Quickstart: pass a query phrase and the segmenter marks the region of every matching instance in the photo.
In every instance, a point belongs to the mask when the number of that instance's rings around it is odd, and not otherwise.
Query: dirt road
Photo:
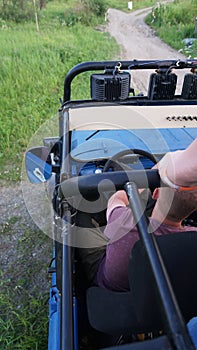
[[[107,22],[107,30],[116,40],[121,47],[121,57],[118,58],[124,60],[143,59],[183,59],[187,58],[167,45],[158,38],[150,27],[146,25],[144,21],[146,16],[151,10],[151,8],[147,8],[127,13],[114,9],[109,9],[106,16]],[[139,78],[139,74],[132,73],[132,85],[138,88],[138,90],[143,92],[147,89],[150,72],[147,71],[140,75],[140,80]],[[177,92],[180,92],[181,78],[182,74],[178,80]]]

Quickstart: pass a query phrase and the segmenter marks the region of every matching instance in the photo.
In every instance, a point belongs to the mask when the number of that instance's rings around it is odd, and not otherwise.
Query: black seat
[[[182,314],[186,323],[193,317],[197,315],[197,231],[193,232],[179,232],[169,235],[159,236],[155,237],[172,286]],[[153,277],[149,267],[146,254],[142,244],[139,240],[132,249],[129,270],[129,277],[130,287],[132,291],[135,302],[135,307],[138,317],[139,322],[151,323],[155,327],[162,326],[161,312],[157,292],[153,286]]]
[[[134,334],[144,332],[157,331],[163,329],[163,321],[161,317],[160,303],[158,301],[157,293],[155,289],[152,275],[144,248],[142,243],[139,240],[135,245],[132,251],[129,267],[129,280],[131,291],[125,292],[119,292],[111,291],[97,287],[92,287],[87,290],[87,303],[89,320],[92,327],[102,332],[112,334],[125,334],[129,331]],[[191,318],[197,314],[197,232],[179,232],[170,235],[158,236],[156,239],[173,287],[184,318],[186,323]]]
[[[137,342],[129,344],[121,345],[116,346],[108,348],[105,348],[105,350],[172,350],[172,347],[168,339],[165,335],[159,337],[154,339],[150,339],[142,342]]]
[[[89,321],[92,327],[97,330],[104,333],[113,335],[120,334],[126,334],[130,332],[131,328],[135,327],[136,331],[140,329],[137,328],[138,324],[133,305],[133,301],[131,292],[116,292],[95,286],[91,287],[87,290],[87,301],[88,315]]]

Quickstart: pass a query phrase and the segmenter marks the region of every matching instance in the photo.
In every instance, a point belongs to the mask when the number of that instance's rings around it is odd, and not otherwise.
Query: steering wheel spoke
[[[120,161],[120,159],[126,156],[131,155],[140,155],[151,160],[154,163],[152,164],[156,164],[158,161],[154,155],[149,152],[139,149],[127,149],[129,150],[124,150],[115,154],[114,156],[107,160],[107,161],[103,169],[103,172],[107,172],[111,167],[114,171],[120,170],[124,170],[126,171],[128,170],[132,170],[130,166],[129,166],[123,162]]]

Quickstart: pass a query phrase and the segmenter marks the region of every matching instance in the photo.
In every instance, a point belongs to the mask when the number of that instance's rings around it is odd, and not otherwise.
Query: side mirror
[[[43,146],[39,147],[37,147],[29,149],[26,153],[25,158],[26,171],[30,182],[35,183],[45,182],[50,179],[50,178],[52,174],[52,165],[50,153],[47,147]]]

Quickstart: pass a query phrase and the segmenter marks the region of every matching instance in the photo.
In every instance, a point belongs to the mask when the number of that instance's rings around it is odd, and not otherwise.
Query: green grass
[[[1,96],[0,105],[1,110],[0,129],[1,138],[0,151],[0,179],[16,181],[20,179],[21,159],[31,137],[41,124],[57,112],[60,105],[59,100],[63,95],[63,84],[65,75],[72,66],[84,61],[105,60],[118,58],[119,49],[114,39],[110,38],[108,34],[97,29],[104,20],[104,16],[85,16],[77,0],[70,0],[65,2],[59,1],[52,1],[47,4],[47,8],[39,12],[39,32],[37,32],[35,23],[30,21],[19,24],[4,21],[0,19],[0,23],[2,27],[1,34],[0,59],[0,92]],[[83,77],[75,80],[72,97],[84,98],[89,90],[89,80]],[[127,1],[108,0],[105,7],[115,7],[127,11]],[[156,0],[135,0],[134,9],[141,7],[153,5]]]
[[[0,304],[1,308],[0,323],[0,348],[6,350],[35,350],[46,349],[47,340],[48,318],[48,296],[44,296],[39,294],[35,297],[28,293],[22,289],[16,290],[15,288],[14,293],[14,298],[8,291],[4,294],[0,292]],[[16,294],[22,294],[24,298],[22,305],[15,303]]]
[[[133,9],[135,10],[147,7],[150,7],[155,6],[158,1],[156,0],[136,0],[138,1],[133,0]]]
[[[156,6],[154,10],[154,19],[151,13],[147,18],[147,23],[155,29],[158,36],[165,42],[169,45],[177,50],[183,50],[182,52],[191,58],[197,57],[197,44],[195,44],[190,52],[186,52],[184,47],[183,40],[185,38],[191,38],[195,37],[194,33],[197,9],[197,4],[196,0],[175,0],[174,3],[162,5],[159,7]]]
[[[39,350],[47,348],[48,318],[48,305],[50,282],[49,276],[47,272],[47,268],[50,261],[52,249],[52,241],[45,235],[37,229],[30,228],[28,223],[23,223],[20,217],[12,216],[2,228],[1,235],[1,249],[2,269],[0,272],[0,349],[7,350]]]
[[[130,12],[130,10],[128,10],[128,1],[122,0],[107,0],[107,4],[109,8],[115,8],[126,12]],[[156,5],[157,1],[158,0],[133,0],[133,10],[137,10],[138,9],[152,6]]]
[[[64,10],[63,4],[49,3],[48,8],[50,12],[42,13],[40,20],[40,32],[36,32],[36,27],[34,23],[27,23],[15,25],[9,22],[6,27],[1,33],[0,62],[0,92],[1,96],[0,105],[1,111],[0,132],[1,136],[0,157],[0,166],[4,165],[4,169],[1,173],[1,178],[10,178],[17,179],[20,172],[12,171],[8,165],[12,162],[20,168],[19,160],[26,147],[31,136],[45,120],[56,114],[60,105],[59,100],[63,95],[63,84],[65,75],[70,68],[74,65],[87,60],[97,60],[112,59],[119,50],[113,39],[109,38],[108,34],[95,29],[90,26],[85,26],[78,23],[73,26],[69,27],[61,23],[59,17],[61,13],[60,4]],[[73,91],[73,96],[84,97],[84,92],[88,89],[88,81],[83,79],[75,84]]]

